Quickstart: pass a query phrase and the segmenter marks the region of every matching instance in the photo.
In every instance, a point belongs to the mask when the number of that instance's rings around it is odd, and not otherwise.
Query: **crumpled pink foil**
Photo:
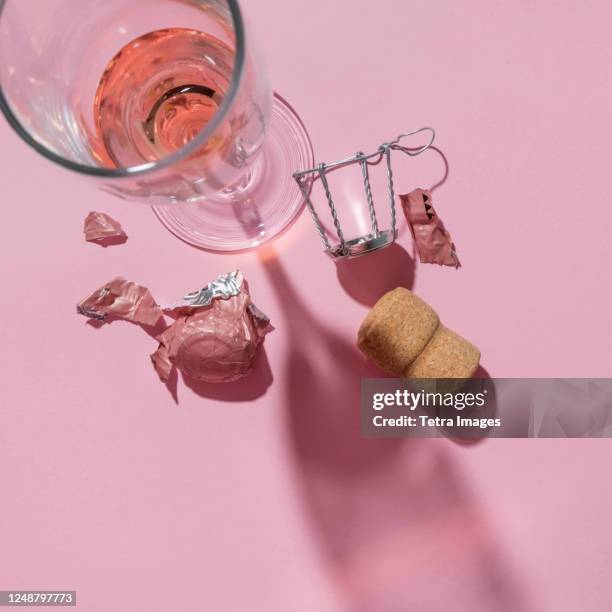
[[[154,326],[162,316],[162,311],[160,307],[155,301],[148,289],[137,284],[118,277],[107,283],[77,305],[77,312],[87,317],[103,321],[110,317],[126,320],[143,325]]]
[[[163,382],[167,381],[174,366],[193,379],[214,383],[237,381],[247,375],[253,367],[258,348],[267,333],[272,329],[268,318],[252,304],[247,284],[239,270],[230,274],[222,276],[202,290],[189,295],[180,303],[168,307],[163,310],[179,318],[159,336],[160,346],[151,357],[154,367]]]
[[[415,242],[417,252],[422,263],[436,263],[442,265],[453,266],[458,268],[460,264],[452,239],[441,220],[436,213],[432,205],[432,196],[428,190],[416,189],[408,194],[399,196]]]
[[[84,224],[85,241],[101,244],[104,246],[108,244],[118,244],[127,241],[127,235],[119,223],[107,214],[99,212],[90,212],[86,218]]]

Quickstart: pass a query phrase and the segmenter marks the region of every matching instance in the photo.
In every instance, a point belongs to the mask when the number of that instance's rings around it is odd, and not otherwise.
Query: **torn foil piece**
[[[432,206],[432,197],[429,191],[421,189],[416,189],[408,194],[400,196],[401,203],[413,237],[419,258],[422,263],[435,263],[459,268],[460,263],[451,237],[444,225]]]
[[[216,299],[227,299],[239,295],[242,287],[245,281],[242,272],[235,270],[232,272],[219,276],[213,281],[201,289],[187,294],[179,301],[173,304],[162,306],[164,313],[174,316],[191,313],[197,309],[209,306]]]
[[[120,223],[105,213],[97,212],[90,212],[84,222],[84,228],[85,240],[106,246],[112,244],[119,244],[127,241],[127,235],[121,226]]]
[[[188,376],[197,380],[214,383],[235,381],[247,375],[253,367],[258,348],[267,333],[272,330],[269,319],[252,304],[247,285],[239,270],[219,277],[202,290],[188,294],[182,301],[164,309],[179,318],[159,336],[160,346],[151,357],[154,367],[163,382],[167,381],[174,366]]]
[[[110,317],[121,319],[144,325],[154,326],[159,320],[162,315],[161,309],[156,303],[148,289],[137,284],[118,277],[107,283],[77,305],[77,312],[87,317],[103,321]]]

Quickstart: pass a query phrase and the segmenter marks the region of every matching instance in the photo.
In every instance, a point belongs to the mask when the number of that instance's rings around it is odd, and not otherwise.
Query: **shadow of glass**
[[[409,609],[438,612],[448,606],[459,612],[512,611],[528,609],[488,524],[442,440],[364,438],[360,430],[360,378],[381,376],[381,372],[367,361],[356,348],[314,317],[301,302],[279,259],[268,258],[265,267],[286,309],[285,330],[292,342],[287,360],[287,428],[294,456],[296,476],[302,489],[304,502],[336,585],[348,599],[350,612],[403,612]]]
[[[355,301],[368,306],[373,306],[382,295],[397,287],[404,287],[411,290],[414,285],[415,275],[415,264],[414,260],[405,249],[396,242],[381,250],[355,259],[339,261],[336,265],[338,280],[343,288]]]

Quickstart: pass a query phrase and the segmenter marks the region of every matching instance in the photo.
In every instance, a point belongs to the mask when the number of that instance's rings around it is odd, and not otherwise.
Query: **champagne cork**
[[[402,374],[422,353],[440,324],[438,316],[432,308],[412,292],[401,287],[387,293],[377,302],[361,325],[358,335],[358,347],[389,374]]]
[[[374,306],[360,327],[357,344],[361,351],[369,357],[388,373],[401,377],[430,379],[441,378],[471,378],[479,366],[480,352],[476,347],[453,331],[440,324],[438,316],[430,306],[407,289],[399,287],[384,295]]]

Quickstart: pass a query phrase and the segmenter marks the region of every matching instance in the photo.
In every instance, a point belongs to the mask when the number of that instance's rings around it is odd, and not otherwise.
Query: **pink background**
[[[611,257],[610,130],[612,45],[609,36],[612,7],[606,0],[469,1],[251,0],[247,4],[253,30],[265,51],[275,87],[296,106],[310,131],[319,160],[331,160],[377,144],[404,130],[432,124],[451,167],[448,180],[434,192],[434,201],[455,239],[464,267],[458,271],[414,264],[406,230],[397,247],[338,270],[325,257],[306,213],[268,252],[225,256],[198,251],[173,238],[146,207],[115,200],[37,156],[0,123],[1,200],[4,212],[0,245],[2,349],[0,400],[0,589],[77,589],[81,609],[94,612],[191,610],[281,612],[490,610],[605,611],[612,599],[609,471],[610,441],[491,440],[467,448],[448,441],[366,441],[358,436],[359,377],[376,371],[353,349],[356,331],[370,304],[386,289],[407,284],[437,308],[444,321],[482,348],[484,368],[493,376],[610,377],[612,284],[607,268]],[[75,303],[115,274],[148,285],[160,301],[168,301],[238,266],[247,274],[255,301],[276,324],[254,377],[229,389],[177,384],[177,402],[157,378],[148,360],[156,341],[133,325],[116,323],[97,330],[75,314]],[[126,245],[105,249],[83,242],[82,221],[89,210],[107,211],[121,221],[131,237]],[[436,183],[444,169],[434,153],[406,163],[396,177],[400,192]]]

